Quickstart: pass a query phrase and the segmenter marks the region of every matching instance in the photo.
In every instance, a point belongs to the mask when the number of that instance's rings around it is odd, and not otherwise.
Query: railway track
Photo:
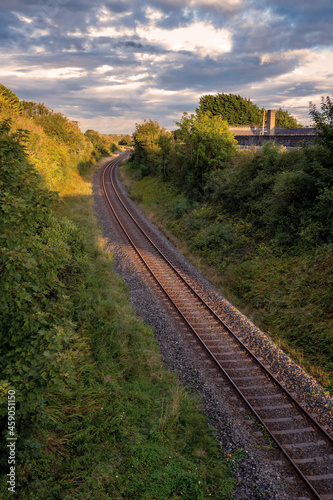
[[[156,282],[193,334],[212,362],[228,381],[280,450],[312,498],[327,500],[333,500],[333,436],[321,425],[311,415],[248,348],[232,329],[228,327],[215,309],[205,299],[200,287],[180,269],[170,256],[165,255],[155,242],[154,234],[147,228],[142,226],[131,213],[130,205],[119,187],[115,172],[120,162],[130,155],[127,151],[107,164],[102,174],[102,185],[105,197],[121,228],[149,274]]]

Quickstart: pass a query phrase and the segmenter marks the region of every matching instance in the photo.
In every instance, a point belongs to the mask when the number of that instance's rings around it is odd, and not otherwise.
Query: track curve
[[[154,236],[141,227],[140,223],[131,214],[130,207],[117,184],[115,170],[119,163],[129,156],[129,151],[109,162],[103,170],[102,183],[106,199],[120,226],[149,273],[155,280],[211,359],[254,415],[279,448],[313,497],[324,500],[333,500],[333,438],[293,396],[246,346],[233,330],[227,326],[219,314],[203,298],[195,285],[163,252],[154,241]]]

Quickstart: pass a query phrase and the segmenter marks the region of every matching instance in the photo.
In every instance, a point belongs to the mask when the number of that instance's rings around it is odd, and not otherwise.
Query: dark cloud
[[[333,43],[332,29],[333,15],[332,3],[331,0],[319,0],[314,3],[313,0],[293,0],[295,1],[283,0],[275,1],[269,0],[264,1],[265,8],[281,20],[276,24],[280,24],[284,32],[289,32],[288,41],[295,47],[314,47],[320,45],[326,46]]]
[[[213,88],[220,92],[224,92],[226,87],[235,86],[235,87],[249,83],[261,82],[268,78],[273,78],[293,70],[297,63],[296,56],[289,59],[261,64],[258,56],[252,56],[236,57],[232,54],[217,60],[213,60],[208,58],[199,61],[189,57],[183,58],[181,66],[172,61],[159,72],[157,79],[157,84],[162,88],[169,90],[181,90],[190,88],[200,91]]]
[[[317,0],[314,6],[313,0],[294,0],[291,2],[288,0],[266,0],[261,3],[267,8],[283,16],[287,19],[295,20],[306,19],[307,22],[314,21],[328,17],[332,18],[333,14],[331,0]]]

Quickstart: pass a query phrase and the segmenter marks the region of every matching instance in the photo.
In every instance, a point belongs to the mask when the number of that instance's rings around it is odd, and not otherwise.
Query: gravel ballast
[[[310,498],[306,492],[301,493],[298,488],[298,481],[294,479],[279,451],[272,447],[247,410],[234,394],[227,383],[222,378],[218,378],[214,369],[208,368],[208,363],[199,346],[194,343],[185,326],[151,280],[147,278],[121,230],[104,201],[100,184],[100,176],[97,172],[93,185],[96,213],[107,243],[106,248],[114,255],[115,271],[122,275],[128,286],[128,291],[131,303],[136,312],[152,327],[161,352],[162,359],[169,368],[177,372],[178,377],[190,392],[200,396],[203,410],[211,427],[215,432],[224,453],[233,454],[238,450],[239,459],[235,459],[234,469],[237,482],[234,498],[239,500],[248,499],[303,499]],[[172,254],[178,265],[206,288],[206,295],[219,304],[219,313],[228,318],[233,328],[237,327],[241,339],[266,363],[273,374],[279,373],[279,377],[291,392],[297,395],[305,406],[327,425],[332,425],[332,415],[333,401],[317,382],[300,368],[261,331],[241,313],[182,256],[164,236],[131,201],[137,217],[149,224],[151,232],[158,237],[160,244]]]

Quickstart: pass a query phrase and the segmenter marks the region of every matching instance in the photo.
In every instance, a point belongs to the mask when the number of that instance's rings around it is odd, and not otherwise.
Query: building
[[[275,126],[275,110],[268,110],[267,115],[267,127],[256,126],[236,127],[229,127],[229,129],[234,135],[240,147],[262,146],[266,142],[273,141],[286,147],[298,147],[304,144],[309,145],[314,144],[314,140],[316,135],[314,128],[281,129]]]

